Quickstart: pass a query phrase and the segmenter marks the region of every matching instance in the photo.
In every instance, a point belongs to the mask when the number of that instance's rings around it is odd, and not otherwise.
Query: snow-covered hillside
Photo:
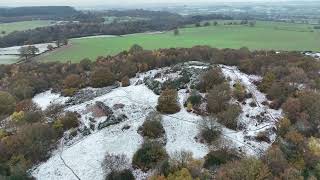
[[[137,131],[144,121],[146,115],[150,112],[155,111],[158,98],[159,97],[142,82],[146,78],[151,77],[160,82],[170,79],[175,78],[179,73],[170,72],[171,68],[162,68],[137,75],[137,77],[131,79],[131,86],[127,87],[119,87],[79,104],[67,106],[65,110],[72,111],[76,111],[81,115],[82,127],[88,127],[94,123],[95,128],[90,130],[91,134],[87,136],[80,135],[72,140],[62,140],[59,147],[48,161],[41,164],[32,170],[32,175],[40,180],[70,180],[77,179],[76,175],[85,180],[95,179],[96,180],[101,180],[105,177],[101,164],[106,153],[121,154],[125,154],[131,161],[133,155],[143,142],[143,138]],[[257,142],[253,137],[260,132],[267,132],[272,142],[275,138],[275,134],[272,129],[277,118],[281,117],[281,111],[270,110],[267,106],[262,105],[262,101],[266,101],[265,95],[260,92],[252,82],[260,77],[246,75],[234,67],[221,66],[224,74],[231,79],[230,85],[237,81],[241,81],[253,95],[253,98],[247,100],[246,105],[242,105],[243,111],[239,118],[239,122],[245,127],[237,132],[223,127],[223,137],[229,142],[228,144],[247,154],[256,156],[263,152],[270,144],[263,142]],[[182,150],[191,151],[195,158],[202,158],[213,148],[199,142],[194,138],[199,134],[199,129],[202,119],[199,115],[187,112],[183,107],[181,111],[173,115],[163,115],[163,125],[165,129],[167,140],[166,149],[169,154]],[[106,127],[99,130],[97,126],[107,118],[103,116],[97,117],[89,110],[98,102],[103,102],[106,106],[111,107],[116,117],[125,117],[125,120],[117,124]],[[65,103],[68,99],[59,96],[48,91],[35,97],[34,101],[44,109],[53,102],[60,103]],[[179,91],[179,100],[182,108],[189,94],[185,88]],[[184,68],[196,69],[200,71],[206,69],[208,65],[195,63],[193,64],[184,65]],[[149,175],[137,170],[133,170],[137,179],[144,179]],[[250,101],[255,101],[258,107],[253,107],[249,106]],[[263,121],[258,119],[258,115],[264,117]]]

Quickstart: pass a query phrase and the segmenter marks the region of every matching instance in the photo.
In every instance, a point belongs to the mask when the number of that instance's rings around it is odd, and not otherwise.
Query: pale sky
[[[79,6],[85,6],[106,5],[128,5],[147,4],[178,3],[184,4],[193,3],[200,3],[229,2],[239,2],[243,1],[247,2],[254,1],[262,1],[260,0],[0,0],[0,6],[33,6],[54,5],[58,5]],[[273,1],[280,1],[278,0],[268,0],[268,2]]]

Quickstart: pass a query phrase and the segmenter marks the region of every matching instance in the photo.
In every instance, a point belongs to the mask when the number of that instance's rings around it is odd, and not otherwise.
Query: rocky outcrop
[[[107,115],[108,117],[113,114],[113,112],[111,108],[106,105],[102,102],[100,101],[96,101],[95,104],[98,108],[102,110],[106,117]]]
[[[127,119],[129,118],[126,115],[122,114],[117,117],[113,116],[115,115],[111,115],[104,121],[99,123],[98,126],[98,130],[100,130],[104,128],[109,127],[109,126],[117,124],[126,120]]]
[[[79,91],[66,102],[67,105],[73,105],[80,104],[87,101],[94,99],[96,97],[101,96],[110,92],[114,89],[119,87],[119,84],[115,84],[115,85],[102,88],[96,88],[98,89],[92,88],[86,88]]]

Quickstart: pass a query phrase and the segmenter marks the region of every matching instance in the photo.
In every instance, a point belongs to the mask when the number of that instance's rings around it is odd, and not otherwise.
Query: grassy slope
[[[100,55],[113,55],[127,49],[132,45],[136,43],[142,46],[146,49],[151,49],[177,47],[191,47],[195,45],[208,45],[219,48],[239,48],[245,46],[251,49],[264,49],[287,50],[309,50],[320,51],[320,32],[311,32],[312,29],[307,25],[299,24],[293,24],[270,22],[258,22],[256,27],[251,27],[236,25],[223,25],[220,21],[220,25],[207,27],[180,29],[180,36],[174,36],[172,32],[167,32],[163,34],[139,34],[120,37],[105,37],[86,39],[75,39],[71,40],[72,46],[67,48],[56,51],[39,58],[42,60],[49,61],[64,61],[71,60],[75,62],[87,57],[93,60]]]
[[[33,29],[39,27],[48,26],[50,25],[52,21],[38,20],[34,20],[36,21],[25,21],[21,22],[7,23],[0,24],[0,31],[6,31],[6,35],[7,34],[14,31],[20,31],[29,29]],[[0,35],[1,37],[1,33]]]

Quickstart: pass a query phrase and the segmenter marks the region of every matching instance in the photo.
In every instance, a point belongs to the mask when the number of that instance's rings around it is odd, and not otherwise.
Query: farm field
[[[12,64],[17,62],[19,58],[18,56],[10,55],[0,55],[0,65],[3,64]]]
[[[259,49],[290,50],[305,51],[305,50],[320,51],[320,32],[313,30],[311,25],[273,22],[257,22],[255,26],[251,27],[242,25],[224,25],[222,21],[219,21],[219,26],[197,27],[199,28],[191,27],[180,29],[180,35],[174,37],[173,32],[168,32],[152,34],[145,33],[115,37],[98,37],[73,39],[70,41],[72,45],[38,57],[39,60],[46,61],[60,61],[64,62],[70,60],[74,62],[78,62],[84,58],[89,58],[94,61],[99,56],[114,55],[124,50],[128,49],[134,44],[138,44],[147,49],[151,49],[177,47],[191,47],[197,45],[207,45],[219,48],[234,48],[247,47],[252,50]]]
[[[37,28],[38,27],[42,27],[51,25],[53,21],[45,20],[37,20],[33,21],[26,21],[10,23],[0,23],[0,32],[0,36],[2,36],[10,33],[14,31],[20,31]],[[4,31],[5,33],[6,34],[2,34],[1,32]]]

